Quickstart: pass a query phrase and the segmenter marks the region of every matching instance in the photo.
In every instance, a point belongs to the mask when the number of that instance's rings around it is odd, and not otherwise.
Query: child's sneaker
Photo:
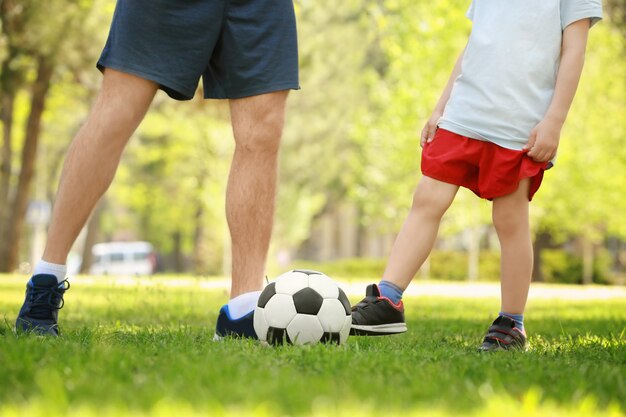
[[[229,311],[228,304],[225,304],[220,310],[218,317],[214,339],[215,340],[220,340],[226,337],[243,338],[249,338],[256,339],[258,338],[254,329],[254,311],[253,311],[238,319],[232,319]]]
[[[515,323],[513,319],[505,316],[499,316],[493,323],[485,336],[482,344],[479,348],[479,351],[517,350],[528,350],[528,345],[526,336],[524,332],[515,327]]]
[[[380,295],[380,290],[376,284],[370,284],[366,290],[366,297],[352,308],[352,323],[350,335],[368,335],[372,336],[381,335],[388,335],[406,332],[407,328],[404,317],[404,308],[402,300],[396,305],[389,299]]]
[[[19,332],[30,332],[41,335],[59,336],[58,319],[58,312],[64,305],[63,295],[70,287],[69,281],[65,280],[58,284],[56,276],[45,274],[39,274],[31,277],[26,286],[26,294],[24,303],[20,311],[16,321],[16,330]]]

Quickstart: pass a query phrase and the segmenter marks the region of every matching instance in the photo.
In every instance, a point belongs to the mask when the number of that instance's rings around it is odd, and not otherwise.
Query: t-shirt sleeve
[[[473,21],[474,16],[475,2],[476,1],[472,1],[466,13],[466,15],[469,19]]]
[[[601,0],[561,0],[561,25],[563,30],[568,26],[573,23],[580,20],[589,18],[592,26],[602,19],[602,5]]]

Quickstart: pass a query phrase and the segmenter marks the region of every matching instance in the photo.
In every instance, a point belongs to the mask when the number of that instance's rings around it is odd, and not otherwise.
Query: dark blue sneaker
[[[224,305],[220,310],[217,322],[214,340],[219,340],[225,337],[246,338],[258,339],[253,324],[254,311],[240,318],[235,320],[231,318],[228,305]]]
[[[30,332],[41,335],[59,336],[58,319],[58,312],[64,305],[63,294],[70,288],[70,284],[66,279],[58,284],[56,276],[45,274],[40,274],[32,277],[26,285],[26,294],[24,303],[19,313],[16,323],[16,330],[19,332]]]

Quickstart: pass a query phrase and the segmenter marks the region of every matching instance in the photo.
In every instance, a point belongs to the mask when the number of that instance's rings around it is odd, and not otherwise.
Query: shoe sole
[[[391,323],[393,324],[371,325],[351,325],[350,335],[363,336],[369,335],[370,336],[380,336],[403,333],[407,331],[406,323]]]
[[[492,352],[498,352],[502,351],[507,352],[515,351],[522,352],[527,352],[531,349],[529,345],[526,345],[522,347],[512,347],[506,348],[502,346],[495,346],[487,347],[479,346],[477,350],[479,352],[489,353]]]
[[[256,337],[252,337],[235,334],[230,334],[226,336],[223,336],[216,333],[215,332],[212,340],[215,341],[221,341],[227,339],[237,339],[241,340],[243,339],[258,340],[258,338]]]
[[[60,337],[60,332],[58,324],[52,325],[47,325],[33,324],[33,323],[21,318],[16,319],[16,324],[14,328],[16,334],[30,334],[39,336],[54,337]]]

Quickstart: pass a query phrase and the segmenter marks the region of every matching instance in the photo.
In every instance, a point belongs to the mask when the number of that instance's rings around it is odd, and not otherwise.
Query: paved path
[[[156,277],[152,278],[118,277],[78,277],[73,280],[76,285],[92,285],[137,286],[135,285],[174,287],[195,287],[210,290],[221,290],[228,291],[230,284],[230,280],[221,278],[174,278]],[[500,296],[500,288],[497,282],[483,282],[479,283],[459,282],[452,282],[414,281],[405,292],[405,296],[432,297],[490,298]],[[531,286],[530,299],[565,299],[569,300],[600,299],[626,299],[626,286],[583,286],[542,284],[538,283]],[[349,296],[356,297],[364,295],[365,288],[368,282],[362,281],[356,281],[336,280]]]

